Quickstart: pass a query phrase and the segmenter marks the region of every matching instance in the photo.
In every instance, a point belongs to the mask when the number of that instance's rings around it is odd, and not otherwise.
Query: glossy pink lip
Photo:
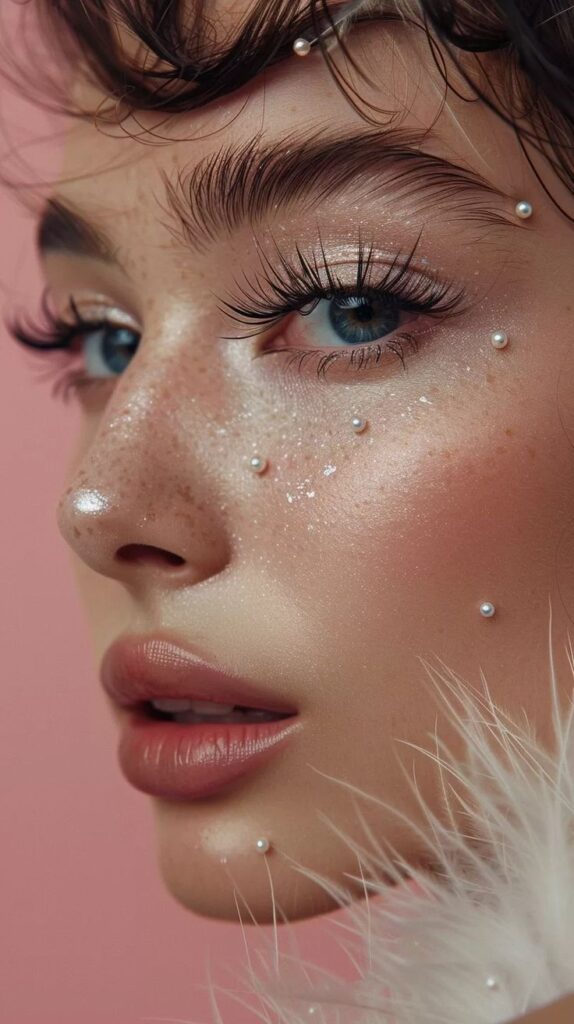
[[[297,709],[289,702],[271,691],[265,691],[252,681],[231,674],[223,668],[213,666],[180,645],[161,637],[122,636],[107,649],[102,661],[100,671],[101,682],[108,695],[121,706],[129,707],[154,699],[168,698],[209,700],[289,714],[297,714]]]
[[[132,786],[148,795],[178,800],[192,800],[212,796],[263,767],[271,757],[281,751],[291,738],[301,730],[302,723],[298,715],[275,721],[231,724],[205,722],[198,724],[183,724],[170,721],[155,721],[136,709],[123,709],[118,759],[123,775]]]

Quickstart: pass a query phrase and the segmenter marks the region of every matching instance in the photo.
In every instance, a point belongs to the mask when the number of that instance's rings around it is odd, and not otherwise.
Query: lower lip
[[[208,796],[261,767],[284,746],[293,733],[299,731],[300,719],[295,715],[279,720],[247,724],[210,722],[191,724],[154,720],[140,710],[128,709],[121,733],[118,754],[121,770],[128,782],[137,789],[150,795],[175,799],[189,800]]]

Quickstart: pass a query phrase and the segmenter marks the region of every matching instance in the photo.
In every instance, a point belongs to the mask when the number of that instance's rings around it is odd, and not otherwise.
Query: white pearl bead
[[[307,39],[300,37],[295,40],[292,47],[295,54],[302,57],[306,56],[310,53],[311,49],[311,43]]]
[[[267,853],[270,848],[270,844],[267,838],[259,838],[256,842],[256,849],[261,853]]]
[[[488,976],[486,980],[486,987],[492,990],[498,989],[499,985],[498,980],[493,976]]]
[[[515,211],[516,215],[522,219],[526,219],[530,217],[533,212],[533,208],[531,204],[527,201],[519,201],[515,207]]]
[[[264,472],[267,467],[268,463],[266,459],[264,459],[257,455],[254,455],[250,460],[249,465],[250,469],[254,472],[260,474]]]
[[[495,613],[495,606],[490,602],[483,602],[480,606],[480,613],[485,617],[492,617]]]
[[[358,433],[362,432],[366,429],[368,421],[365,420],[359,417],[355,416],[352,420],[352,426],[355,432]]]
[[[508,337],[505,331],[501,330],[498,330],[491,333],[490,337],[491,343],[495,348],[500,349],[504,348],[508,343]]]

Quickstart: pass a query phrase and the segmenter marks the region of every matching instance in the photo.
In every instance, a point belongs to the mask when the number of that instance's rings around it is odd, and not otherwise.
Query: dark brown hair
[[[55,65],[82,69],[86,76],[107,98],[98,111],[99,118],[120,118],[136,110],[160,110],[170,114],[196,109],[239,89],[267,68],[292,55],[292,42],[299,34],[316,34],[330,23],[338,4],[324,0],[253,0],[232,38],[220,40],[210,0],[33,0],[26,7],[38,18],[47,53],[56,54]],[[514,128],[526,156],[546,190],[551,192],[540,171],[548,163],[566,188],[574,194],[574,9],[568,0],[369,0],[358,10],[355,21],[404,19],[424,32],[449,89],[444,53],[449,55],[477,96]],[[7,53],[3,71],[42,104],[53,104],[70,116],[84,118],[95,113],[75,108],[58,74],[52,74],[48,87],[45,81],[32,82]],[[342,89],[346,85],[323,42],[324,57]],[[363,105],[360,112],[367,120],[377,120]],[[348,99],[359,109],[358,99],[347,89]]]

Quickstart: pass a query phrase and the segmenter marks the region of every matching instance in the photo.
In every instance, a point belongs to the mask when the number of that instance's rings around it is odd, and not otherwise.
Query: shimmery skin
[[[106,279],[111,304],[146,326],[141,351],[115,387],[84,405],[80,437],[59,510],[60,530],[72,548],[98,656],[123,629],[162,630],[205,648],[218,663],[294,700],[306,725],[300,736],[265,771],[213,799],[179,804],[153,802],[162,875],[181,905],[206,916],[237,921],[233,880],[258,921],[271,923],[273,907],[265,859],[252,854],[252,838],[272,834],[278,856],[273,858],[273,892],[284,913],[294,919],[334,908],[317,884],[292,870],[295,861],[345,886],[357,871],[356,854],[334,839],[325,819],[354,836],[357,816],[338,779],[369,792],[425,825],[404,777],[414,766],[423,796],[438,813],[441,793],[426,758],[395,739],[428,748],[438,708],[427,691],[419,658],[436,654],[474,683],[481,668],[508,713],[526,714],[542,734],[549,703],[539,681],[546,678],[546,597],[554,596],[556,638],[574,610],[571,510],[574,506],[571,317],[563,298],[574,293],[571,228],[562,224],[535,180],[527,188],[536,210],[536,245],[515,225],[510,233],[469,220],[467,202],[444,209],[372,181],[304,208],[278,209],[270,222],[248,225],[202,252],[189,254],[169,232],[155,204],[161,174],[197,166],[230,142],[244,142],[261,129],[275,140],[286,131],[360,122],[320,65],[274,69],[244,93],[172,121],[176,142],[148,147],[81,124],[71,136],[61,190],[79,206],[102,216],[128,269]],[[404,369],[391,352],[373,373],[339,371],[320,384],[312,369],[298,377],[279,353],[255,359],[256,341],[230,341],[213,298],[231,290],[241,272],[257,278],[260,254],[316,252],[318,236],[347,281],[355,274],[357,236],[372,239],[380,263],[408,250],[424,227],[424,269],[466,288],[469,311],[430,329]],[[379,107],[405,97],[407,131],[431,124],[443,96],[440,77],[422,43],[390,37],[391,30],[356,37],[374,80],[370,97]],[[525,172],[508,129],[478,104],[463,103],[454,92],[436,125],[447,149],[508,193]],[[61,304],[74,289],[102,288],[102,268],[54,259],[50,273]],[[420,852],[391,815],[361,800],[365,822],[410,860]],[[509,610],[503,628],[486,638],[476,599],[492,593]],[[487,337],[496,323],[520,340],[502,366]],[[312,345],[304,318],[293,317],[287,340],[293,346]],[[257,479],[245,467],[245,457],[257,451],[269,458],[271,472]],[[108,504],[95,515],[77,501],[81,492],[103,495]],[[358,438],[348,427],[356,409],[370,424],[369,436]],[[138,564],[115,556],[133,543],[144,547]],[[443,718],[439,733],[455,754],[458,747]],[[185,559],[175,570],[169,554]]]

